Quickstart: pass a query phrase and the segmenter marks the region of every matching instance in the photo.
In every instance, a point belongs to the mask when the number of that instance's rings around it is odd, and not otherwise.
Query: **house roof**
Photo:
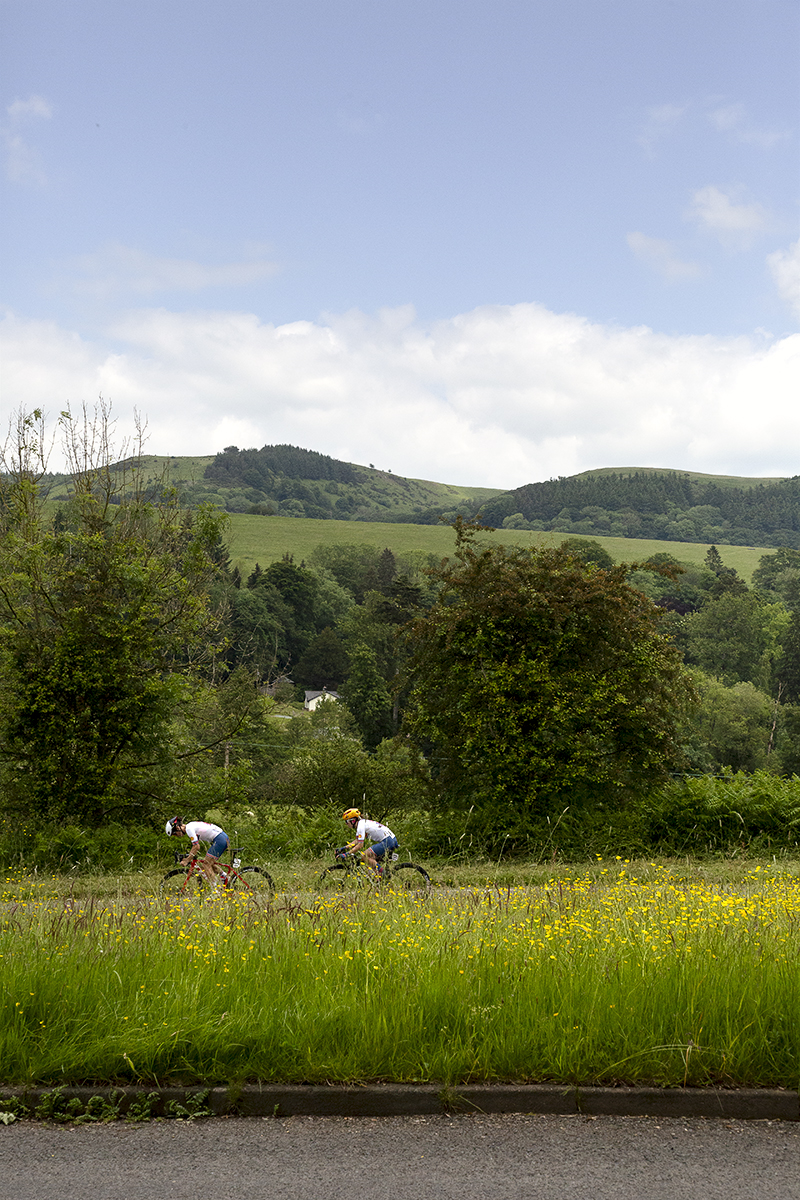
[[[304,695],[304,701],[307,703],[313,700],[324,696],[329,698],[340,699],[339,695],[336,691],[325,689],[320,690],[305,690]]]

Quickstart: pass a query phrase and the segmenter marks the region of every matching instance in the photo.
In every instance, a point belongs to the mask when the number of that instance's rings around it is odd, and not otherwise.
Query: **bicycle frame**
[[[352,845],[337,848],[334,853],[335,864],[325,869],[319,877],[319,884],[340,889],[344,886],[369,887],[385,885],[394,890],[400,889],[406,891],[425,889],[429,887],[431,882],[428,873],[418,864],[398,861],[399,856],[395,851],[384,857],[379,874],[367,865],[365,849],[351,854]]]
[[[253,866],[241,867],[241,849],[232,849],[233,861],[229,864],[217,860],[215,865],[219,867],[219,872],[215,871],[215,885],[211,890],[216,892],[219,888],[224,893],[236,891],[251,894],[261,891],[274,892],[274,884],[270,875],[261,868]],[[166,874],[162,882],[162,889],[185,895],[193,894],[198,888],[206,887],[208,882],[205,874],[199,866],[199,856],[193,858],[186,864],[181,863],[184,856],[179,852],[175,852],[175,864],[182,864]]]

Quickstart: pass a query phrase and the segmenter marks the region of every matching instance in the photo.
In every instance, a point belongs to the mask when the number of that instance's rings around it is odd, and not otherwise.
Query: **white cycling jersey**
[[[187,834],[193,843],[198,842],[205,842],[210,844],[220,834],[225,833],[220,827],[212,823],[200,821],[192,821],[187,824],[185,828]]]
[[[379,842],[388,837],[394,837],[392,831],[386,826],[378,822],[370,820],[365,818],[361,818],[356,828],[356,838],[361,841]]]

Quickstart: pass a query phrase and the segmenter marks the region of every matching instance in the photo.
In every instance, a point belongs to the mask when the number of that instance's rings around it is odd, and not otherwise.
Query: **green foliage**
[[[346,705],[331,701],[319,705],[310,716],[297,717],[286,723],[285,738],[287,750],[286,758],[272,770],[266,794],[273,804],[294,805],[306,810],[324,809],[338,813],[350,806],[366,807],[373,815],[417,804],[424,789],[425,771],[417,753],[408,746],[391,742],[380,743],[375,754],[370,754],[363,745],[356,722]]]
[[[696,611],[710,600],[716,578],[705,564],[682,561],[667,553],[659,552],[648,556],[642,564],[628,574],[628,581],[630,585],[643,592],[664,610],[682,615]]]
[[[161,1099],[159,1092],[152,1092],[147,1094],[142,1094],[131,1100],[125,1118],[128,1123],[140,1123],[151,1120],[155,1113]]]
[[[383,676],[379,669],[377,655],[370,647],[360,643],[351,649],[349,655],[349,669],[346,682],[342,689],[342,696],[354,718],[367,748],[372,750],[386,737],[392,734],[392,699]]]
[[[276,476],[314,480],[335,480],[339,482],[350,483],[355,481],[355,472],[351,465],[318,453],[290,445],[270,445],[258,450],[240,450],[234,446],[228,447],[216,455],[212,463],[208,465],[204,473],[207,480],[229,486],[242,485],[255,488],[268,489],[272,487]]]
[[[75,823],[53,822],[28,823],[12,816],[5,816],[0,819],[0,868],[4,870],[51,871],[66,874],[83,874],[145,870],[172,864],[172,856],[169,844],[163,836],[163,825],[126,825],[110,822],[95,830]]]
[[[776,749],[777,773],[787,777],[795,776],[800,777],[800,704],[786,703],[776,707],[777,727]]]
[[[319,545],[311,554],[310,563],[329,572],[341,587],[346,588],[356,602],[362,604],[367,591],[382,590],[389,584],[396,573],[396,563],[391,550],[385,549],[381,552],[377,548],[364,543],[357,545],[353,544]]]
[[[249,575],[245,589],[227,588],[232,612],[232,644],[228,660],[244,663],[253,667],[261,678],[270,679],[292,668],[293,663],[301,662],[315,639],[325,628],[341,621],[354,601],[330,574],[295,565],[290,554],[273,563],[263,570],[258,563]]]
[[[212,1110],[208,1108],[207,1103],[210,1093],[210,1088],[205,1090],[187,1094],[184,1103],[174,1100],[170,1101],[167,1110],[168,1116],[187,1120],[193,1120],[199,1117],[208,1117],[213,1116]]]
[[[669,785],[643,805],[645,843],[657,854],[729,854],[744,850],[761,853],[783,847],[797,847],[800,842],[800,778],[783,779],[765,771],[728,773],[718,777],[707,776],[686,779]]]
[[[614,566],[614,559],[604,547],[598,541],[580,537],[572,537],[563,540],[560,544],[560,549],[587,564],[593,564],[606,569]]]
[[[764,603],[754,594],[746,590],[742,593],[732,590],[726,591],[686,618],[685,629],[686,658],[689,663],[698,665],[707,673],[716,676],[728,684],[751,681],[766,689],[770,688],[774,663],[780,653],[780,640],[789,620],[788,613],[781,608]]]
[[[195,686],[192,705],[186,707],[174,720],[172,732],[174,752],[181,756],[182,770],[171,783],[165,803],[171,812],[203,812],[211,806],[232,809],[251,806],[261,793],[272,764],[285,756],[285,740],[271,718],[275,705],[273,700],[259,694],[252,676],[240,666],[218,686],[200,682]]]
[[[62,1087],[42,1094],[39,1105],[34,1110],[35,1119],[64,1124],[86,1124],[107,1123],[118,1119],[120,1115],[120,1104],[123,1094],[120,1090],[113,1091],[108,1098],[98,1095],[92,1096],[85,1103],[78,1097],[66,1098]]]
[[[288,611],[276,589],[243,587],[219,587],[220,598],[227,601],[230,644],[227,653],[227,661],[231,666],[244,665],[262,679],[271,679],[279,671],[279,664],[286,660],[287,650],[283,618],[288,617]]]
[[[25,1118],[29,1116],[30,1112],[29,1108],[21,1098],[16,1096],[0,1096],[0,1118],[6,1116],[10,1116],[12,1121],[16,1119]],[[5,1121],[6,1125],[11,1122]]]
[[[786,623],[780,652],[776,666],[776,673],[779,680],[783,685],[785,701],[800,703],[800,609],[795,609]]]
[[[773,600],[781,600],[792,610],[800,609],[800,550],[781,547],[773,554],[762,556],[752,578],[753,586]]]
[[[700,700],[687,725],[685,736],[689,761],[694,770],[715,772],[722,768],[752,772],[767,765],[771,748],[771,738],[776,705],[769,696],[747,681],[727,686],[717,679],[696,671],[693,676]]]
[[[219,643],[219,622],[211,607],[208,587],[218,569],[221,517],[204,510],[185,514],[168,493],[153,501],[134,470],[111,469],[108,457],[108,412],[102,409],[98,419],[81,429],[65,414],[66,449],[74,464],[71,499],[53,513],[45,507],[40,490],[41,417],[20,417],[15,438],[3,453],[4,478],[0,496],[0,657],[4,684],[0,693],[0,752],[6,789],[13,803],[37,819],[61,818],[95,826],[110,819],[148,813],[152,791],[170,768],[170,720],[187,695],[181,679],[204,671]]]
[[[526,552],[499,547],[475,548],[471,530],[459,526],[456,559],[440,569],[441,595],[434,607],[411,625],[412,656],[408,667],[409,699],[402,729],[427,753],[435,785],[445,807],[475,805],[491,814],[514,840],[533,814],[555,812],[564,802],[579,803],[605,793],[613,797],[662,775],[678,757],[677,721],[693,695],[675,650],[658,631],[657,609],[625,582],[625,568],[603,569],[585,565],[560,550]]]
[[[294,680],[303,688],[337,690],[346,676],[349,668],[348,655],[335,629],[331,625],[327,627],[313,639],[300,658],[292,672]]]
[[[361,521],[349,528],[338,522],[322,522],[277,516],[268,520],[242,514],[230,514],[231,555],[245,577],[258,561],[262,564],[279,559],[288,552],[309,564],[318,545],[330,546],[357,539],[378,549],[388,546],[394,554],[401,572],[411,575],[416,583],[421,581],[421,572],[452,552],[452,529],[438,522],[434,524],[391,524],[377,520]],[[609,536],[593,535],[617,561],[643,561],[656,554],[666,552],[678,553],[682,562],[702,567],[707,545],[687,543],[676,546],[674,542],[656,539],[628,539],[621,536]],[[497,528],[491,536],[491,541],[511,546],[551,546],[560,542],[561,536],[552,532],[524,531]],[[724,546],[725,562],[736,567],[743,579],[749,579],[764,551],[754,546]]]

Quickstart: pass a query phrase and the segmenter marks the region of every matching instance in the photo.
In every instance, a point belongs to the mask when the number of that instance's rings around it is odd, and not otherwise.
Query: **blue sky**
[[[0,0],[4,174],[2,184],[3,413],[39,404],[52,412],[106,396],[125,426],[135,408],[145,415],[154,453],[212,453],[226,445],[286,441],[412,476],[503,487],[599,466],[648,465],[755,475],[798,474],[800,252],[797,224],[800,7],[782,0],[426,0],[227,0],[93,0]]]

